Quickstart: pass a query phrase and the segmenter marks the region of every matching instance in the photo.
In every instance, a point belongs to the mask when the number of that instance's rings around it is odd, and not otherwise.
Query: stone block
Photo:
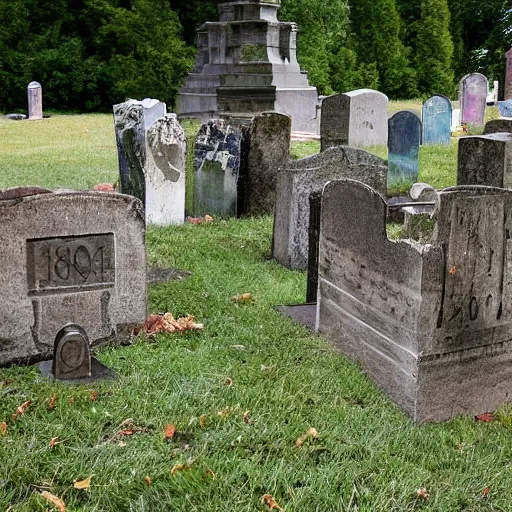
[[[56,333],[68,323],[78,324],[86,330],[93,345],[112,340],[123,341],[129,337],[134,326],[144,321],[146,316],[146,269],[144,213],[141,202],[133,197],[115,193],[62,191],[54,193],[33,191],[34,195],[28,195],[24,188],[0,192],[0,221],[3,227],[3,243],[0,247],[0,297],[0,365],[43,358],[51,356]]]
[[[359,147],[387,145],[388,139],[388,121],[387,109],[388,97],[381,93],[370,89],[362,89],[342,94],[333,95],[324,99],[322,103],[321,121],[320,130],[322,151],[334,146],[345,145]]]
[[[441,95],[434,95],[423,104],[422,111],[423,144],[428,145],[440,144],[447,145],[450,143],[452,118],[452,108],[450,100],[446,97]]]
[[[461,123],[473,126],[479,126],[483,127],[485,123],[485,114],[488,89],[488,79],[483,75],[479,73],[473,73],[463,77],[460,82],[459,87],[459,97],[461,105]]]
[[[320,192],[328,181],[345,177],[359,180],[371,185],[385,195],[387,183],[387,162],[363,150],[354,148],[338,146],[329,149],[321,153],[299,160],[290,162],[279,170],[277,182],[277,198],[274,225],[272,255],[281,264],[292,269],[306,269],[308,260],[308,227],[310,215],[309,204],[310,195],[315,192]]]
[[[28,99],[28,120],[39,120],[43,119],[42,94],[42,87],[40,83],[34,81],[29,84],[27,89]]]
[[[457,185],[481,185],[508,188],[512,188],[512,133],[496,133],[488,135],[471,137],[464,137],[459,139],[458,167]]]
[[[406,240],[389,241],[386,232],[386,204],[382,196],[367,185],[351,180],[338,180],[328,184],[323,192],[320,244],[318,302],[316,330],[334,342],[340,351],[359,362],[372,379],[401,407],[419,422],[448,420],[459,414],[474,415],[493,410],[509,399],[512,386],[512,310],[509,306],[512,293],[510,231],[512,227],[512,191],[488,187],[453,187],[440,192],[432,241],[426,245]]]
[[[484,135],[503,132],[504,133],[512,133],[512,119],[496,119],[487,122],[484,129]]]

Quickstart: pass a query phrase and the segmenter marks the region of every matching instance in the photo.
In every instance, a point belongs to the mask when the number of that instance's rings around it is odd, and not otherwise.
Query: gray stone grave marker
[[[42,86],[38,82],[34,81],[29,84],[27,89],[28,99],[28,120],[39,120],[43,119],[42,96]]]
[[[408,111],[401,111],[394,114],[389,120],[388,159],[389,170],[388,171],[388,191],[394,192],[407,190],[418,180],[419,164],[419,150],[421,139],[421,122],[417,115]]]
[[[472,73],[462,78],[459,87],[459,95],[461,106],[461,122],[471,126],[484,126],[487,95],[488,89],[488,81],[486,77],[479,73]]]
[[[54,353],[52,372],[56,379],[67,380],[86,378],[91,377],[91,357],[89,345],[89,340],[85,331],[79,326],[72,324],[68,324],[58,332],[55,340]]]
[[[0,221],[3,227],[4,243],[0,244],[0,259],[3,263],[0,269],[0,304],[0,365],[43,358],[52,355],[56,333],[67,323],[78,324],[85,329],[93,345],[111,340],[124,341],[130,337],[133,327],[146,321],[146,267],[144,214],[141,202],[133,197],[115,193],[60,191],[55,193],[45,190],[17,188],[0,192]]]
[[[487,135],[472,137],[464,137],[459,139],[458,167],[457,185],[482,185],[507,188],[512,188],[512,133],[495,133]]]
[[[328,181],[344,177],[350,177],[372,185],[385,195],[387,179],[387,165],[386,161],[363,150],[344,146],[330,148],[323,152],[300,160],[290,162],[284,167],[280,169],[277,182],[277,198],[274,225],[272,255],[281,264],[292,269],[306,269],[308,262],[308,227],[310,219],[310,197],[312,193],[320,192]]]
[[[362,89],[342,94],[338,94],[327,97],[322,101],[321,125],[320,130],[322,151],[334,146],[345,145],[359,147],[386,145],[388,140],[387,109],[388,97],[379,92],[371,89]]]
[[[507,133],[512,133],[512,119],[496,119],[487,122],[484,129],[484,135],[502,132]]]
[[[504,100],[512,100],[512,47],[506,54],[506,74],[504,90]]]
[[[440,95],[434,95],[423,104],[422,111],[423,144],[427,145],[440,144],[446,145],[450,143],[451,131],[452,111],[451,102],[447,97]]]

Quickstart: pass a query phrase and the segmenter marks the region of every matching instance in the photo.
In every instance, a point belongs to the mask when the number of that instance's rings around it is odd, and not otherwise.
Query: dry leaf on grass
[[[175,425],[171,424],[168,424],[165,429],[164,434],[165,439],[170,440],[173,438],[176,432],[176,428]]]
[[[98,392],[93,390],[90,395],[89,399],[91,400],[89,401],[96,401],[99,395],[99,393]]]
[[[59,444],[63,441],[58,441],[58,436],[56,437],[51,438],[50,443],[49,441],[49,446],[53,448],[54,447],[58,444]]]
[[[211,477],[212,481],[213,480],[216,478],[216,474],[210,469],[207,469],[206,473],[206,477]]]
[[[182,471],[190,469],[191,465],[187,463],[188,464],[176,464],[171,470],[171,475],[174,476],[179,472]]]
[[[133,335],[144,333],[149,336],[161,333],[169,333],[184,332],[190,330],[200,330],[204,328],[204,324],[196,323],[193,316],[188,316],[175,319],[171,313],[166,313],[162,315],[153,314],[149,315],[145,323],[136,327],[133,331]]]
[[[22,416],[23,416],[25,412],[31,404],[31,402],[30,400],[25,402],[16,408],[16,413],[12,415],[12,419],[15,420],[17,417]]]
[[[42,491],[41,496],[51,503],[53,505],[60,511],[58,512],[66,512],[66,507],[64,503],[61,499],[47,491]]]
[[[295,443],[297,447],[301,447],[308,439],[317,439],[318,437],[318,433],[316,429],[314,428],[310,428],[306,433],[297,439]]]
[[[109,183],[101,183],[103,184],[98,184],[93,187],[94,192],[95,191],[106,192],[114,192],[115,190],[113,185]]]
[[[475,416],[475,420],[477,421],[484,422],[491,422],[495,419],[493,413],[486,413],[479,415]]]
[[[482,494],[482,497],[488,497],[489,494],[491,489],[488,487],[486,488],[485,488]]]
[[[58,398],[56,395],[52,395],[49,401],[48,408],[50,410],[54,410],[56,407]]]
[[[0,435],[5,435],[7,431],[8,426],[6,422],[0,422]]]
[[[211,216],[207,214],[204,217],[204,222],[207,223],[212,223],[214,222],[214,218]]]
[[[240,304],[247,304],[253,302],[254,298],[253,294],[251,293],[243,293],[243,294],[235,296],[234,295],[231,299],[232,302]]]
[[[429,495],[426,488],[421,488],[417,490],[417,494],[418,498],[420,498],[426,500],[429,498]]]
[[[262,499],[263,504],[269,509],[272,510],[276,510],[281,511],[283,510],[274,499],[270,494],[265,494]]]
[[[145,476],[144,480],[147,485],[150,486],[152,485],[152,480],[149,476]]]
[[[243,415],[243,419],[244,423],[249,424],[251,423],[251,420],[249,415],[250,411],[248,410],[246,411],[245,411]]]
[[[92,476],[80,481],[74,481],[73,483],[73,487],[76,489],[89,489],[92,477]]]

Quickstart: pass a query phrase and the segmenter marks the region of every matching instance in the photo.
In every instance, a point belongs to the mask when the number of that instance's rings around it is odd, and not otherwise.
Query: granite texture
[[[512,133],[512,119],[496,119],[487,122],[484,129],[484,135],[492,134],[501,132],[506,133]]]

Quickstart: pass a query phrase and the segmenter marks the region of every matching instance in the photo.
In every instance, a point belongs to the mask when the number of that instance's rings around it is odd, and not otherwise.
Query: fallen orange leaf
[[[101,183],[103,184],[98,184],[93,187],[94,192],[95,191],[108,192],[112,192],[114,191],[114,187],[112,184],[108,183]]]
[[[64,503],[61,499],[47,491],[42,491],[41,496],[54,505],[59,511],[60,512],[66,512],[66,507]]]
[[[166,313],[162,315],[150,314],[145,323],[136,327],[133,331],[133,335],[137,335],[142,332],[149,336],[161,333],[169,333],[184,332],[188,330],[200,330],[204,328],[203,324],[196,323],[194,317],[189,315],[181,318],[175,319],[171,313]]]
[[[188,217],[187,220],[189,223],[194,224],[202,224],[203,220],[203,218],[201,217]]]
[[[165,429],[164,435],[165,439],[167,439],[169,440],[173,438],[176,432],[176,427],[172,424],[168,424]]]
[[[100,394],[96,391],[92,391],[91,395],[90,396],[90,401],[96,401],[99,395]]]
[[[274,499],[270,494],[265,494],[262,499],[263,502],[266,507],[271,510],[276,510],[281,511],[283,510]]]
[[[231,297],[231,301],[233,302],[241,304],[246,304],[251,303],[254,299],[254,297],[252,293],[243,293],[243,294]]]
[[[212,223],[214,222],[214,218],[207,214],[204,217],[204,222],[207,223]]]
[[[479,415],[475,416],[475,420],[477,421],[486,422],[491,422],[495,419],[493,414],[491,413],[486,413]]]
[[[488,487],[486,488],[485,488],[482,494],[483,497],[487,497],[491,489]]]
[[[427,500],[429,497],[428,493],[426,488],[421,488],[417,490],[417,496],[422,499]]]
[[[31,405],[31,401],[29,400],[20,405],[16,410],[16,415],[18,416],[22,416],[30,405]]]
[[[73,483],[73,487],[76,489],[89,489],[92,477],[92,476],[80,481],[74,481]]]
[[[6,422],[0,422],[0,435],[5,435],[7,431],[7,428],[8,426]]]
[[[116,436],[132,436],[137,431],[134,429],[125,429],[118,431],[116,434]]]
[[[145,476],[145,478],[144,479],[147,485],[150,486],[152,485],[152,480],[149,476]]]
[[[49,411],[50,410],[54,410],[56,407],[57,402],[58,398],[56,395],[53,395],[50,399],[48,406]]]
[[[50,447],[55,447],[58,443],[58,436],[56,437],[51,438],[50,443],[49,442]]]
[[[171,475],[174,476],[175,476],[178,471],[181,471],[190,469],[190,465],[188,464],[176,464],[171,470]]]
[[[297,439],[295,443],[297,447],[301,447],[308,439],[317,439],[318,437],[318,433],[316,429],[314,428],[310,428],[305,434]]]

